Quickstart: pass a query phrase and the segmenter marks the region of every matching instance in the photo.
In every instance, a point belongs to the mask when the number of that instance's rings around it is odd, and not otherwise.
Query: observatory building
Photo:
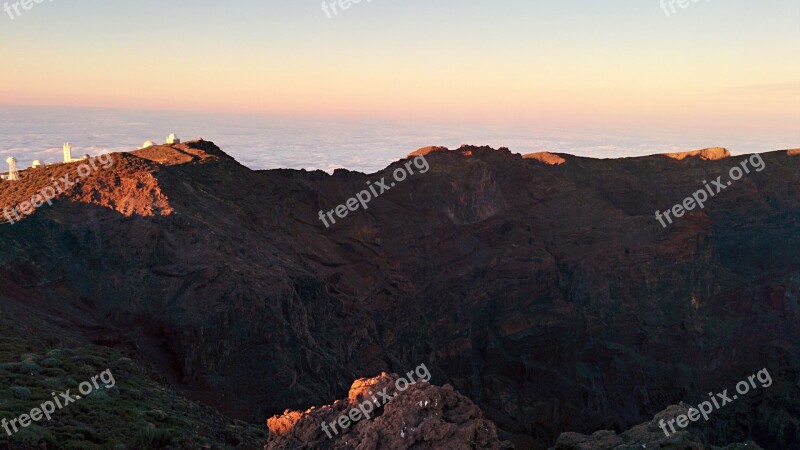
[[[88,155],[83,156],[85,157],[77,158],[72,158],[71,153],[72,148],[71,144],[68,142],[63,145],[63,149],[64,163],[67,163],[81,161],[87,159],[88,159]]]
[[[43,163],[39,160],[34,160],[32,164],[31,168],[39,168],[43,167]]]
[[[176,144],[180,144],[181,142],[181,140],[173,133],[167,137],[166,144],[171,145]]]
[[[157,145],[151,141],[146,141],[140,148],[140,149],[144,149],[155,145]]]
[[[71,162],[72,157],[71,156],[71,146],[68,142],[63,145],[63,158],[65,163],[67,163]]]
[[[13,157],[9,157],[6,162],[9,164],[9,171],[5,179],[12,181],[19,181],[19,173],[17,167],[17,160]]]

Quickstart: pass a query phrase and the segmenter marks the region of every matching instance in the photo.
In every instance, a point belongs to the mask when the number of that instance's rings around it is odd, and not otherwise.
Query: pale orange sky
[[[240,112],[310,116],[349,116],[448,121],[580,123],[700,129],[710,127],[793,133],[800,121],[800,3],[788,1],[695,3],[667,17],[657,2],[603,1],[587,6],[585,2],[509,2],[503,5],[447,0],[435,5],[413,0],[400,4],[386,0],[361,3],[328,19],[317,2],[242,1],[223,6],[216,2],[179,0],[166,5],[150,0],[133,5],[117,0],[102,3],[77,0],[39,4],[13,20],[1,16],[2,68],[0,75],[0,104],[60,105]]]

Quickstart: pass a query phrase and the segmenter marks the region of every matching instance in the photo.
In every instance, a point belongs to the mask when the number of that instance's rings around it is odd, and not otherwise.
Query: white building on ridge
[[[71,153],[72,145],[68,142],[64,144],[63,149],[64,163],[67,163],[81,161],[87,159],[88,159],[88,155],[86,155],[80,158],[72,158]]]
[[[13,157],[9,157],[6,161],[9,165],[9,170],[8,175],[4,178],[10,181],[17,181],[20,179],[19,174],[17,167],[17,160]]]

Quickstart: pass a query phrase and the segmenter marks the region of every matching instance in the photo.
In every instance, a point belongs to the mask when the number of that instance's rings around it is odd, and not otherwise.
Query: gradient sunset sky
[[[797,0],[717,0],[693,2],[667,17],[658,0],[553,0],[549,1],[405,0],[365,0],[329,19],[318,0],[169,0],[46,0],[12,20],[4,11],[0,17],[0,105],[63,105],[295,115],[506,123],[588,124],[638,126],[672,130],[712,128],[800,136],[800,5]]]

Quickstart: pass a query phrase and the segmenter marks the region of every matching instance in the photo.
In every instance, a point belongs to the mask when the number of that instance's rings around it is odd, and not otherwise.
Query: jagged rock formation
[[[464,396],[454,391],[451,386],[437,387],[421,381],[400,392],[395,386],[398,375],[385,373],[372,379],[360,379],[352,384],[347,400],[338,400],[331,405],[304,411],[286,411],[269,419],[270,439],[264,450],[278,450],[292,448],[381,450],[428,449],[510,449],[510,443],[500,443],[494,423],[484,418],[483,412]],[[369,406],[362,409],[373,415],[370,420],[354,414],[359,420],[344,430],[327,428],[323,431],[322,424],[330,424],[354,410],[362,411],[359,406],[376,398],[380,407],[376,407],[374,413]],[[378,393],[384,389],[392,399],[384,404]]]
[[[702,432],[706,443],[720,446],[751,439],[764,448],[790,448],[800,434],[799,378],[800,306],[800,158],[783,151],[763,155],[767,169],[749,174],[665,229],[654,219],[654,211],[668,209],[745,158],[655,157],[601,160],[559,154],[562,164],[550,165],[508,151],[474,147],[426,152],[430,172],[414,175],[327,230],[318,219],[319,210],[330,210],[404,164],[401,160],[375,174],[289,170],[251,171],[211,144],[203,141],[118,154],[114,167],[98,173],[19,223],[0,225],[0,309],[46,341],[76,335],[89,342],[127,349],[154,364],[190,397],[210,404],[227,414],[257,423],[288,408],[298,410],[344,396],[352,380],[368,374],[397,371],[425,361],[436,385],[450,384],[480,407],[497,426],[499,434],[525,448],[548,448],[564,431],[626,430],[671,405],[722,388],[765,366],[776,382],[760,397],[743,399],[717,415]],[[70,165],[43,168],[18,183],[0,183],[0,206],[17,203]]]

